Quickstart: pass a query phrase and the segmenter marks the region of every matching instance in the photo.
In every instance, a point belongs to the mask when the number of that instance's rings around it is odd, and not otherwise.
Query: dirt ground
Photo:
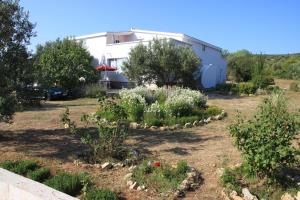
[[[73,164],[77,152],[84,148],[81,144],[79,139],[71,135],[64,129],[59,120],[59,116],[64,110],[65,106],[69,107],[72,119],[79,122],[80,116],[84,113],[89,113],[94,112],[97,106],[97,100],[93,99],[80,99],[71,101],[56,101],[46,102],[39,108],[16,113],[13,124],[8,124],[0,123],[0,161],[25,158],[36,160],[42,164],[51,167],[51,171],[64,170],[76,172],[83,171],[90,172],[94,177],[96,183],[101,187],[109,188],[119,193],[127,199],[169,199],[167,197],[149,192],[144,192],[130,191],[126,186],[123,176],[128,173],[127,168],[115,169],[108,171],[103,171],[99,169],[86,169],[78,167]],[[240,110],[247,118],[254,114],[255,109],[259,102],[264,96],[238,97],[229,96],[209,95],[209,99],[208,104],[218,106],[224,109],[228,113],[228,117],[221,121],[215,121],[205,126],[182,130],[174,132],[161,132],[157,131],[131,130],[128,139],[126,143],[157,157],[165,160],[170,163],[175,163],[179,160],[187,160],[190,165],[195,167],[200,170],[202,174],[203,182],[199,188],[195,191],[188,193],[185,199],[197,199],[202,200],[221,199],[221,192],[222,188],[218,182],[218,169],[226,165],[234,165],[240,162],[240,155],[236,148],[232,145],[232,139],[229,135],[227,127],[233,122],[236,110]],[[300,107],[300,93],[287,91],[291,108]],[[289,81],[277,80],[276,84],[284,88],[288,88]]]

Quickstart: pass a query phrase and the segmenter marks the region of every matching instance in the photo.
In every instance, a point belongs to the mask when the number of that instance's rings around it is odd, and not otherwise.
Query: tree
[[[166,85],[178,85],[190,87],[195,87],[195,83],[194,74],[198,69],[201,62],[197,56],[190,47],[185,46],[181,45],[176,45],[174,41],[165,39],[163,40],[154,39],[147,46],[140,44],[133,48],[129,54],[129,60],[124,63],[124,71],[127,76],[131,79],[137,81],[139,84],[144,83],[155,83],[159,86]]]
[[[46,87],[50,87],[56,84],[62,87],[69,89],[79,86],[80,83],[79,78],[84,77],[87,82],[91,82],[95,80],[96,76],[95,69],[91,65],[92,57],[87,50],[83,47],[82,43],[77,42],[71,39],[66,38],[62,40],[58,39],[56,41],[48,42],[43,46],[39,45],[37,48],[36,54],[34,56],[34,63],[36,74],[37,79],[42,85]]]
[[[0,0],[0,70],[0,121],[9,121],[14,113],[16,104],[17,103],[14,92],[17,88],[31,81],[31,77],[32,69],[28,58],[30,56],[26,48],[30,41],[30,38],[36,34],[33,31],[35,25],[28,20],[29,16],[28,12],[25,12],[17,0]]]

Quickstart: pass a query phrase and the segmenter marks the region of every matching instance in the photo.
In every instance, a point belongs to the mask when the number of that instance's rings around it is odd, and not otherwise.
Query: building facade
[[[192,37],[181,33],[160,32],[135,29],[131,29],[130,31],[118,32],[106,32],[76,37],[75,40],[84,42],[83,44],[94,58],[93,65],[95,66],[104,64],[117,67],[118,71],[122,73],[122,64],[128,58],[130,50],[138,44],[141,43],[146,45],[155,38],[160,39],[165,39],[163,38],[174,40],[176,43],[190,46],[201,60],[201,66],[199,66],[199,85],[205,88],[213,87],[217,84],[222,83],[226,81],[226,61],[222,56],[222,49],[216,46]]]

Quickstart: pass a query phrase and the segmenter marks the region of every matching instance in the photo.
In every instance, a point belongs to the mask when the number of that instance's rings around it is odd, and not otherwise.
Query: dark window
[[[205,45],[202,45],[202,51],[205,51],[206,47]]]
[[[114,40],[114,43],[120,43],[120,41],[118,40]]]

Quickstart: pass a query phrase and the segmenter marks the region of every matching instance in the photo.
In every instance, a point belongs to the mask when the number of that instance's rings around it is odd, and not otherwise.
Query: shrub
[[[256,173],[260,178],[265,176],[273,178],[278,169],[293,164],[295,161],[295,149],[291,146],[291,142],[294,138],[297,132],[296,130],[297,126],[296,121],[295,114],[288,112],[286,99],[281,91],[277,93],[274,93],[263,101],[258,108],[257,112],[253,118],[247,121],[243,120],[239,114],[236,123],[230,126],[230,133],[235,139],[235,143],[241,151],[246,164],[250,165],[250,170]]]
[[[119,199],[116,193],[113,192],[107,189],[92,189],[87,192],[85,198],[84,196],[84,200],[117,200]]]
[[[107,98],[107,99],[100,100],[99,103],[100,104],[96,112],[96,116],[97,116],[100,118],[104,118],[109,121],[121,121],[126,119],[127,117],[127,115],[124,108],[121,106],[119,104],[116,100],[110,99]]]
[[[122,90],[120,93],[121,103],[127,114],[130,121],[140,122],[142,120],[143,116],[144,109],[146,105],[145,97],[144,99],[142,96],[135,93],[131,93],[126,90]]]
[[[290,90],[296,92],[300,91],[300,89],[298,83],[294,82],[292,82],[289,87]]]
[[[106,95],[106,91],[98,84],[89,84],[91,85],[87,85],[83,87],[83,96],[85,97],[94,98],[98,98]]]
[[[241,94],[254,94],[257,88],[252,82],[242,82],[244,83],[239,83],[238,86],[238,92]]]
[[[48,168],[39,168],[39,169],[27,173],[27,177],[35,181],[42,182],[46,179],[50,177],[50,169]]]
[[[177,117],[179,117],[191,115],[193,108],[193,103],[191,99],[192,98],[188,98],[182,95],[181,96],[170,98],[167,99],[165,104],[167,113],[172,116]]]
[[[187,163],[184,161],[179,161],[177,164],[176,168],[174,168],[167,164],[163,162],[161,162],[161,166],[159,167],[154,167],[148,164],[150,162],[145,160],[138,166],[134,169],[133,174],[133,180],[138,182],[140,185],[144,185],[148,187],[151,187],[155,189],[160,192],[165,192],[173,190],[177,188],[180,184],[186,177],[187,175],[186,173],[188,169]]]
[[[156,100],[156,102],[152,104],[145,110],[144,115],[144,122],[151,126],[158,126],[162,125],[162,122],[165,116],[165,110],[163,106],[161,106]]]
[[[64,172],[62,172],[53,177],[45,182],[46,185],[60,191],[70,195],[73,196],[75,196],[80,193],[80,192],[83,187],[83,185],[81,181],[81,176],[78,174],[72,174]]]
[[[210,106],[206,109],[205,109],[203,114],[204,116],[202,117],[207,118],[213,116],[215,116],[219,114],[221,114],[222,111],[219,107],[215,106]]]
[[[28,160],[21,160],[17,161],[6,161],[2,163],[1,162],[1,167],[10,171],[16,173],[20,175],[25,175],[29,172],[34,170],[39,167],[38,166],[35,162]]]

